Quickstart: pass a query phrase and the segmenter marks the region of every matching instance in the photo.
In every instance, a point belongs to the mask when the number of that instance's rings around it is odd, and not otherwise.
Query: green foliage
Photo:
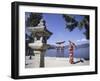
[[[26,23],[26,27],[32,27],[37,26],[42,18],[42,14],[40,13],[30,13],[29,18],[27,18]]]
[[[66,23],[66,27],[69,31],[73,31],[77,26],[81,31],[84,27],[85,28],[85,32],[82,33],[86,36],[86,39],[89,39],[89,16],[85,15],[82,16],[84,17],[81,21],[77,21],[74,16],[69,15],[65,14],[63,14],[63,18],[65,19]]]
[[[75,19],[74,16],[67,15],[63,15],[64,20],[65,18],[66,23],[66,27],[69,31],[73,31],[73,29],[75,29],[77,27],[78,23]]]

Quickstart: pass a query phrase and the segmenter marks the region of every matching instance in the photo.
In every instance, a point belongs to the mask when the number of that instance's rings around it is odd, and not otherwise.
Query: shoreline
[[[50,67],[62,67],[75,66],[80,66],[89,65],[89,60],[84,60],[86,59],[81,58],[82,61],[83,59],[83,62],[78,61],[80,60],[80,58],[74,58],[74,60],[75,64],[70,64],[69,62],[69,58],[67,57],[68,58],[64,57],[45,57],[45,67],[43,68]],[[39,61],[35,60],[34,61],[35,57],[36,56],[32,56],[32,58],[30,61],[29,56],[26,56],[25,64],[26,62],[25,67],[26,68],[40,68],[39,65]]]

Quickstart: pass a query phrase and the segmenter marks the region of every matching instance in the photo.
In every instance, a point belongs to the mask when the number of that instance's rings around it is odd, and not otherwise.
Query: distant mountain
[[[89,43],[85,43],[87,44],[82,44],[77,46],[77,48],[84,48],[89,47]]]
[[[77,48],[84,48],[89,47],[89,43],[87,43],[83,44],[77,45]],[[70,47],[68,46],[68,45],[64,47],[66,48]]]
[[[84,48],[89,47],[89,43],[87,43],[83,44],[77,45],[77,48]],[[52,45],[48,44],[47,47],[49,49],[56,49],[57,46],[56,45]],[[68,49],[69,46],[67,45],[65,46],[63,47],[67,49]]]
[[[57,47],[54,45],[47,44],[47,48],[50,49],[55,49]]]

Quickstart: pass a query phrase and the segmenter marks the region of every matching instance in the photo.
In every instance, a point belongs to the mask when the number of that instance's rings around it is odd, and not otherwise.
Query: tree
[[[34,27],[38,25],[40,21],[43,17],[41,13],[29,13],[29,16],[26,20],[26,27]]]
[[[75,17],[76,16],[71,15],[63,14],[63,18],[65,19],[66,23],[66,27],[70,32],[73,31],[77,26],[80,30],[84,28],[85,28],[85,32],[82,33],[85,35],[86,39],[90,40],[89,39],[89,16],[87,15],[80,15],[84,17],[83,18],[81,21],[77,21]]]

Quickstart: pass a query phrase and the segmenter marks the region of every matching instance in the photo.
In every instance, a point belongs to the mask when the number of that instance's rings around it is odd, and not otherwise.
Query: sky
[[[70,40],[77,44],[81,44],[89,42],[90,41],[86,40],[85,35],[84,37],[83,32],[86,30],[84,29],[80,30],[76,27],[73,31],[70,32],[67,28],[66,30],[66,23],[64,19],[61,14],[53,14],[49,13],[51,14],[47,13],[43,13],[43,18],[46,22],[46,26],[49,31],[53,33],[49,39],[48,38],[47,43],[52,45],[56,45],[56,42],[67,41],[63,44],[66,45],[68,44],[68,40]],[[74,15],[77,21],[78,21],[82,20],[83,16],[75,15]],[[27,18],[25,18],[26,20],[29,15],[24,16]]]
[[[43,17],[46,22],[47,29],[53,33],[53,35],[49,38],[47,42],[50,44],[56,45],[55,44],[57,43],[55,42],[62,41],[66,41],[65,44],[65,45],[68,44],[68,40],[70,40],[78,44],[80,44],[88,42],[88,40],[86,40],[85,35],[84,37],[83,32],[86,30],[84,29],[80,30],[76,27],[73,31],[70,32],[67,28],[66,30],[66,23],[64,19],[61,14],[50,14],[46,13],[42,15],[44,16]],[[75,16],[76,20],[79,21],[84,17],[77,15],[75,15]]]

